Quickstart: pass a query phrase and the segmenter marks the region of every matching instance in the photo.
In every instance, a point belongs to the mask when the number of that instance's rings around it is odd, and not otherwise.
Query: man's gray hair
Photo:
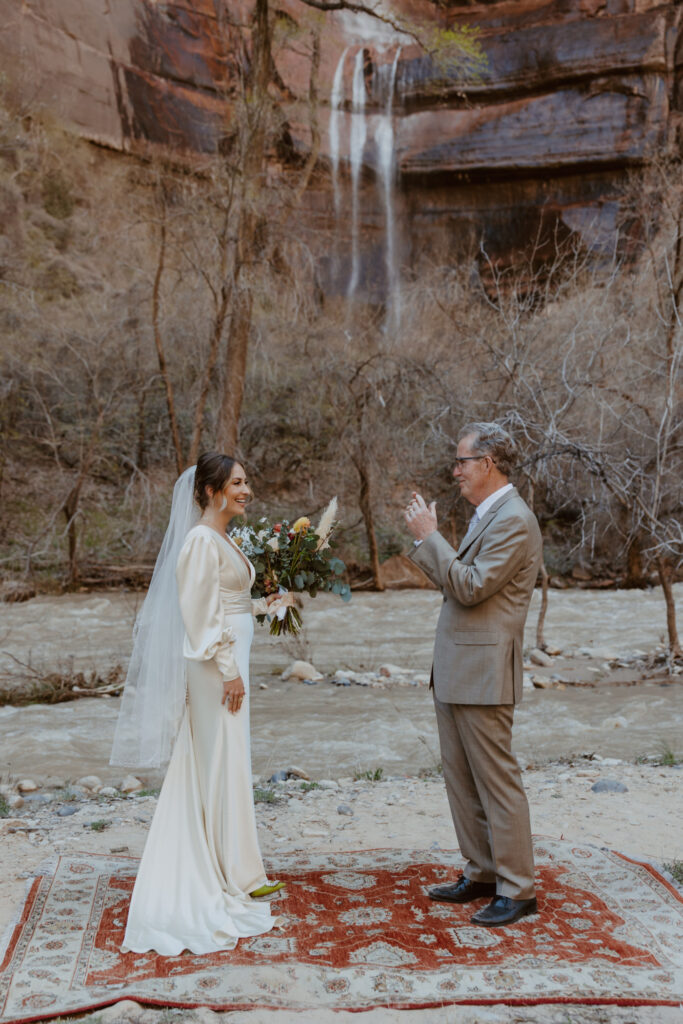
[[[517,456],[517,447],[510,434],[495,422],[486,422],[482,421],[467,423],[460,432],[458,440],[462,440],[466,436],[472,435],[471,447],[473,452],[489,456],[502,474],[509,476],[514,468]]]

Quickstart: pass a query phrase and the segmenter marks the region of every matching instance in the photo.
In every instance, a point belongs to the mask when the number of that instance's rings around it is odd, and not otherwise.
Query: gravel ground
[[[408,848],[453,847],[455,843],[441,776],[395,777],[375,781],[346,778],[322,780],[311,790],[298,779],[272,785],[259,780],[257,794],[272,792],[277,803],[257,802],[257,816],[265,865],[275,863],[279,851],[372,849],[379,847]],[[593,758],[528,767],[523,774],[531,808],[534,834],[604,845],[659,866],[683,858],[683,791],[679,766],[635,765],[612,758]],[[0,822],[0,928],[7,923],[22,897],[26,880],[49,854],[77,851],[141,853],[156,801],[155,793],[108,796],[97,795],[78,785],[64,788],[53,785],[25,795],[25,804]],[[683,1020],[681,1009],[555,1006],[531,1007],[454,1007],[422,1011],[374,1010],[359,1015],[318,1010],[297,1014],[260,1010],[215,1014],[206,1009],[187,1011],[145,1009],[128,1002],[82,1018],[89,1021],[165,1024],[174,1021],[205,1023],[223,1021],[244,1024],[385,1024],[522,1024],[670,1024]],[[609,791],[597,792],[591,788],[598,781],[609,781]]]

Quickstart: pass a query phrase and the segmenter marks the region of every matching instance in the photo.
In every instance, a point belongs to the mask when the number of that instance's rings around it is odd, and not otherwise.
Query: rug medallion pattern
[[[85,854],[61,858],[53,872],[34,879],[19,921],[8,934],[0,968],[0,1022],[38,1020],[133,998],[142,1002],[173,1006],[207,1005],[215,1009],[265,1007],[294,1009],[322,1005],[332,1009],[362,1009],[380,1005],[411,1008],[458,1003],[528,1003],[559,1002],[676,1005],[683,997],[683,899],[653,869],[604,850],[552,840],[535,840],[539,914],[506,929],[478,929],[468,921],[476,905],[459,906],[428,901],[427,888],[456,876],[462,864],[458,853],[390,850],[280,855],[271,872],[287,882],[286,894],[279,900],[278,911],[286,915],[285,928],[241,942],[235,951],[202,956],[187,954],[172,958],[119,952],[138,861],[133,858]]]

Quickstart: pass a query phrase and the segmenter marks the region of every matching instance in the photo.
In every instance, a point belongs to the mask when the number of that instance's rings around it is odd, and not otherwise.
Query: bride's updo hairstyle
[[[213,451],[209,451],[201,454],[198,458],[195,471],[194,490],[194,499],[202,510],[206,510],[211,496],[207,492],[207,487],[211,488],[214,494],[222,490],[229,479],[236,460],[230,456]]]

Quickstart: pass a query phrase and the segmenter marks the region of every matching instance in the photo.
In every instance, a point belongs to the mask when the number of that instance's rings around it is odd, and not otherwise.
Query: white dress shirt
[[[496,500],[513,488],[513,484],[509,483],[495,491],[486,498],[476,507],[475,512],[477,520],[481,520],[484,515]]]
[[[491,494],[480,503],[476,508],[470,520],[465,534],[463,540],[470,534],[496,500],[513,488],[513,484],[508,483]]]

